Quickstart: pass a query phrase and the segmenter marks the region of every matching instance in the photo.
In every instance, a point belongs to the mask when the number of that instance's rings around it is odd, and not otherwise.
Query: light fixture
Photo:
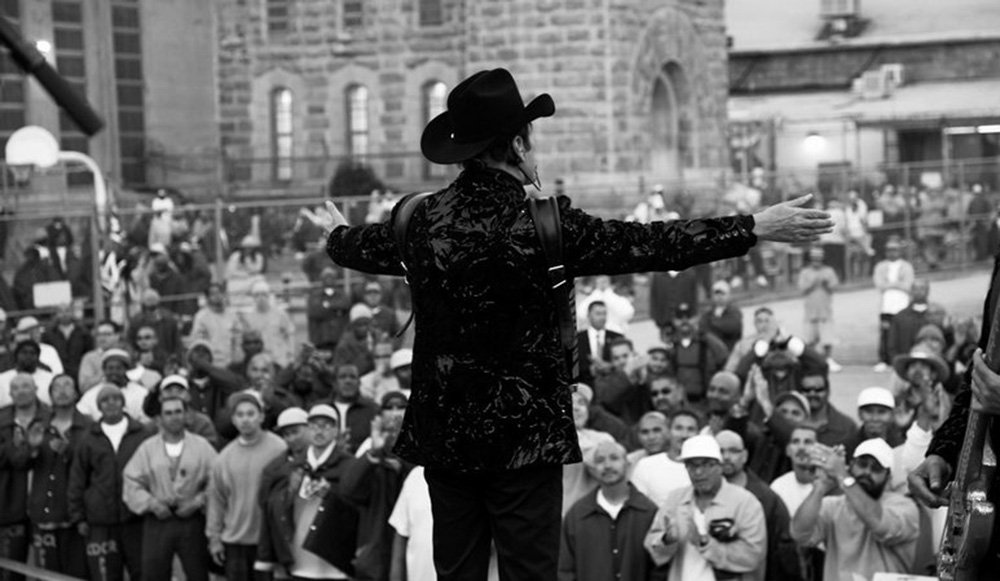
[[[822,153],[826,147],[826,138],[816,132],[810,132],[803,141],[803,148],[805,152],[811,155],[817,155]]]

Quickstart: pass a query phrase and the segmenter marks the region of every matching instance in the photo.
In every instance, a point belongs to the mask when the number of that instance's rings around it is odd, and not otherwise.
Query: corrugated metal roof
[[[970,118],[1000,118],[1000,78],[962,82],[926,83],[897,87],[889,98],[874,100],[863,100],[847,91],[835,91],[729,97],[728,104],[730,118],[734,120],[762,120],[777,118],[793,121],[816,121],[850,119],[861,123]]]
[[[860,0],[860,15],[870,22],[860,37],[841,40],[840,45],[861,45],[878,43],[927,42],[981,37],[1000,38],[1000,0]],[[820,0],[726,0],[726,22],[728,33],[733,38],[732,51],[776,50],[830,46],[831,42],[815,40],[823,25],[820,15]]]

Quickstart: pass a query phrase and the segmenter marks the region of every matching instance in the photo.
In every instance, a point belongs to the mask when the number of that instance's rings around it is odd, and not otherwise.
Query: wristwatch
[[[841,484],[844,489],[854,486],[856,483],[856,479],[852,476],[847,476],[842,480]]]

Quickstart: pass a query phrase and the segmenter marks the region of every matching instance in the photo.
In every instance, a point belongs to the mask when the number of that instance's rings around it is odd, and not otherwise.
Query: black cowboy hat
[[[541,94],[525,106],[516,84],[510,72],[502,68],[491,70],[478,72],[457,85],[448,96],[447,110],[430,121],[424,130],[421,140],[422,153],[429,161],[440,164],[454,164],[471,158],[484,150],[498,137],[513,135],[527,124],[538,118],[552,116],[556,110],[551,95]]]

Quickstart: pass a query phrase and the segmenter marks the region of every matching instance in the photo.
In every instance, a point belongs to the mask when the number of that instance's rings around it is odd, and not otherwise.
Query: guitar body
[[[975,581],[1000,578],[1000,571],[983,571],[981,565],[991,550],[996,504],[994,485],[996,474],[996,458],[989,435],[993,418],[981,410],[974,396],[970,408],[968,422],[954,481],[951,487],[949,509],[938,558],[938,574],[942,581]],[[996,299],[990,296],[992,309],[987,350],[984,354],[987,365],[994,371],[1000,369],[1000,313],[996,312]],[[1000,280],[993,279],[990,292],[1000,292]]]

